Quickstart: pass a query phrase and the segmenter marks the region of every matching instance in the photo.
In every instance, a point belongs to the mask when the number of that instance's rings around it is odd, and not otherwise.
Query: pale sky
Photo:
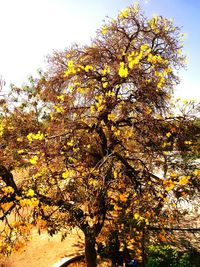
[[[134,2],[130,0],[0,0],[0,31],[1,35],[0,50],[0,74],[6,82],[6,88],[8,88],[10,83],[14,83],[19,86],[27,81],[28,75],[36,75],[36,70],[45,65],[45,56],[52,53],[54,49],[63,49],[73,43],[88,44],[91,38],[95,37],[96,30],[101,27],[106,16],[115,17],[119,11]],[[174,23],[183,27],[182,31],[187,34],[185,41],[185,51],[188,57],[188,64],[187,71],[180,71],[181,80],[182,80],[176,91],[176,95],[185,98],[195,98],[200,100],[200,73],[199,69],[200,55],[199,51],[200,45],[199,29],[200,27],[200,0],[140,0],[139,2],[142,6],[146,15],[149,16],[156,14],[162,15],[168,18],[174,18]]]

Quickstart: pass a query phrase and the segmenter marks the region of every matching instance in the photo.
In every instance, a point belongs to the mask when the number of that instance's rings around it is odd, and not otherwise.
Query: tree
[[[193,189],[197,191],[199,184],[199,170],[198,163],[188,157],[200,148],[196,146],[200,128],[195,123],[195,116],[183,115],[175,116],[171,108],[172,90],[179,81],[175,71],[183,66],[185,59],[181,51],[180,30],[171,21],[159,16],[148,20],[142,13],[138,5],[134,4],[121,12],[116,19],[107,21],[90,45],[82,47],[75,45],[63,51],[54,52],[49,58],[49,67],[46,72],[41,72],[39,78],[35,79],[31,77],[28,84],[21,88],[13,87],[10,95],[6,102],[2,102],[2,114],[0,128],[1,147],[0,152],[0,175],[3,181],[1,185],[0,218],[5,224],[0,238],[7,242],[1,244],[1,251],[8,254],[12,247],[17,248],[21,235],[26,237],[32,225],[36,224],[47,229],[50,235],[60,231],[64,238],[70,227],[79,227],[85,235],[85,256],[88,267],[96,266],[96,257],[95,242],[105,223],[109,218],[116,229],[123,218],[134,218],[129,225],[142,225],[144,230],[152,223],[164,223],[160,217],[169,193],[179,198],[190,195]],[[17,172],[19,177],[17,182],[13,177]],[[16,214],[14,219],[9,215]],[[10,100],[13,104],[10,108]]]

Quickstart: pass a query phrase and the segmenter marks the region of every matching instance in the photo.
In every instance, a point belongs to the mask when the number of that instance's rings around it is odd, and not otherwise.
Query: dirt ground
[[[61,242],[61,235],[56,235],[51,237],[45,233],[38,235],[37,231],[34,231],[31,241],[29,241],[26,247],[22,251],[12,255],[7,258],[0,258],[0,267],[51,267],[62,258],[73,255],[80,251],[83,251],[83,235],[75,229],[68,235],[65,240]]]

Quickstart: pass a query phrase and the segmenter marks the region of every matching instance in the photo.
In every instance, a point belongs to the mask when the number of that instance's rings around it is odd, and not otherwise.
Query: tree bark
[[[96,240],[93,234],[85,234],[85,256],[87,267],[96,267],[97,265],[97,255],[95,247]]]

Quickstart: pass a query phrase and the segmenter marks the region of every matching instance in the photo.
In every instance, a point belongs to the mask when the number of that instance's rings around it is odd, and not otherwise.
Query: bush
[[[171,248],[169,245],[165,245],[153,246],[154,245],[150,246],[148,250],[147,263],[146,267],[186,267],[190,266],[191,267],[196,267],[194,266],[196,265],[192,264],[192,260],[189,252],[181,252]]]

